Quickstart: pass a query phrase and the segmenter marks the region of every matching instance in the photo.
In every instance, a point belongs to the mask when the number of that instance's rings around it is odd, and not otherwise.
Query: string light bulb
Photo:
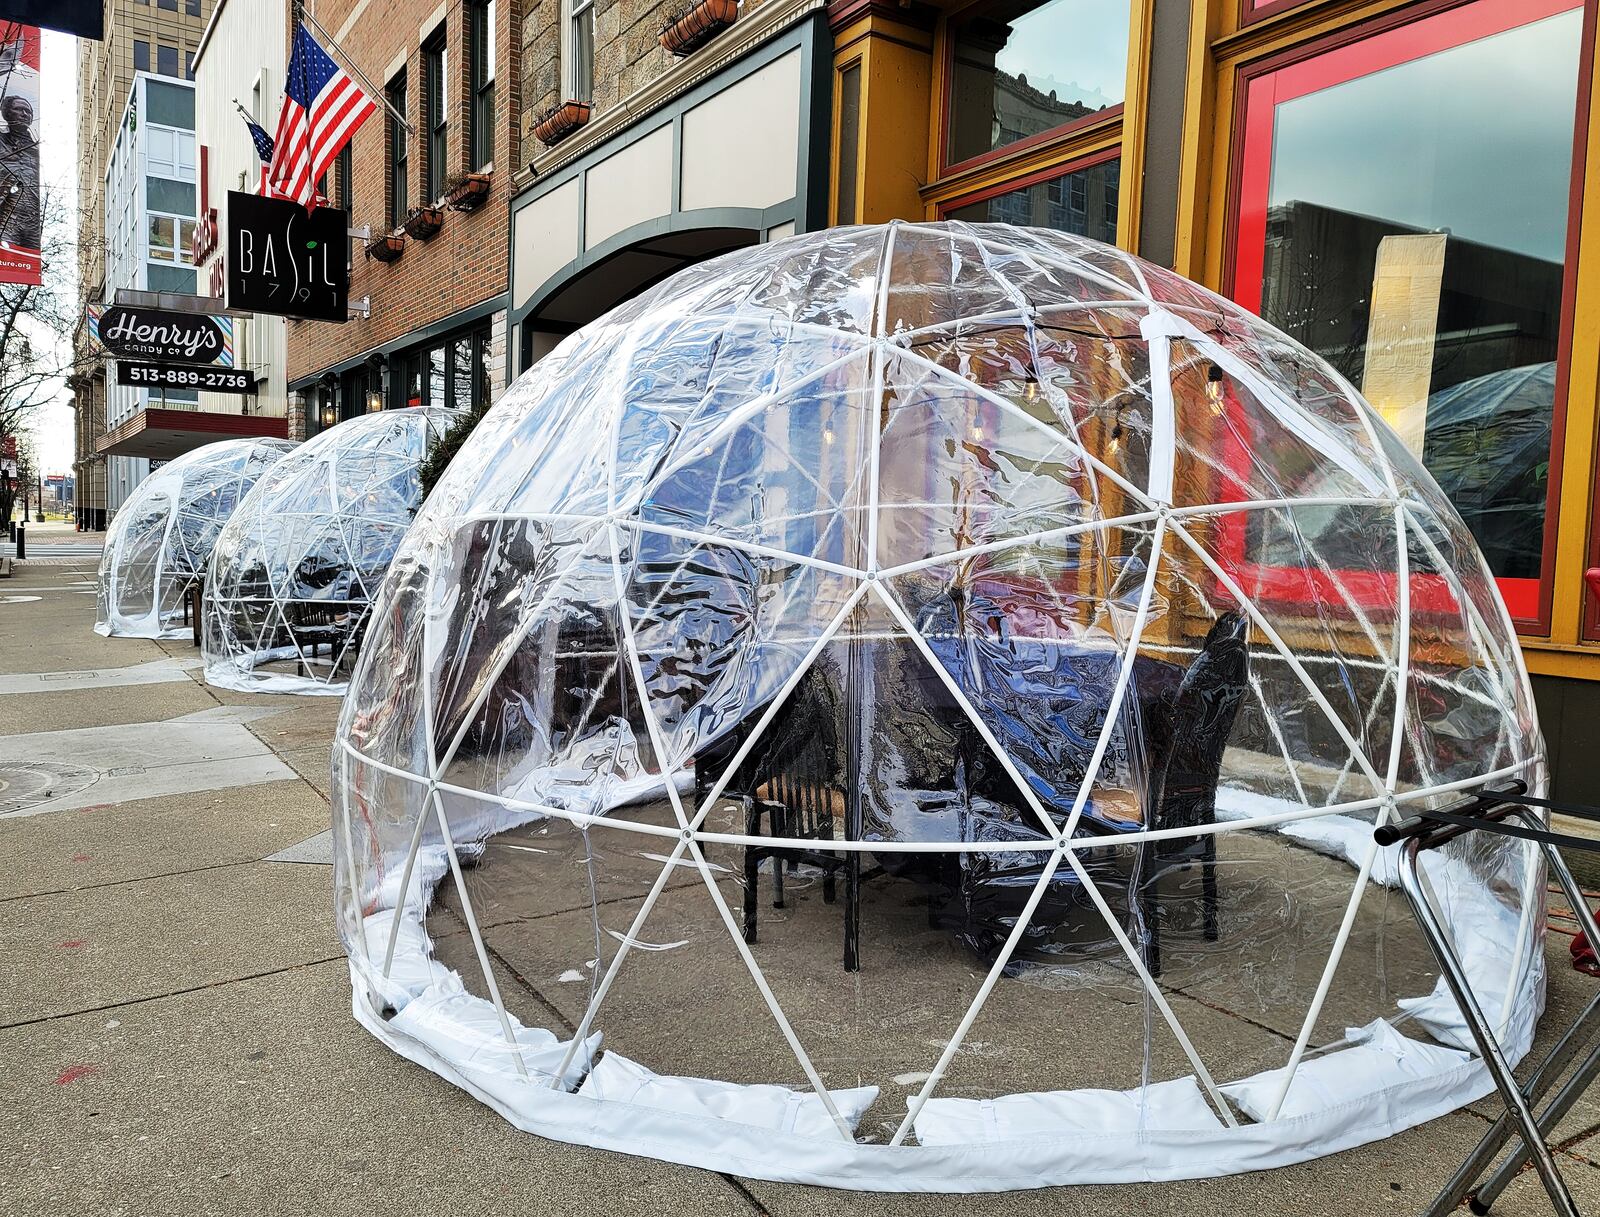
[[[1222,416],[1225,391],[1225,375],[1217,365],[1213,364],[1208,368],[1205,392],[1213,414],[1218,416]]]

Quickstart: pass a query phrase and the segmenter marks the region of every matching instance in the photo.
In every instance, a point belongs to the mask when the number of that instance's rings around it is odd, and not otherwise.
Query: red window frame
[[[1310,3],[1312,0],[1239,0],[1239,22],[1241,27],[1291,9]]]
[[[1582,0],[1470,0],[1445,6],[1436,5],[1413,19],[1370,24],[1259,64],[1239,75],[1241,103],[1236,124],[1232,234],[1225,247],[1232,253],[1224,287],[1238,305],[1260,313],[1275,111],[1278,104],[1585,6]],[[1515,626],[1526,633],[1549,633],[1565,426],[1565,413],[1586,137],[1594,8],[1585,12],[1574,131],[1575,140],[1558,345],[1552,443],[1539,578],[1496,579]],[[1413,579],[1413,608],[1444,607],[1454,602],[1443,586],[1432,589],[1429,576]],[[1371,577],[1356,573],[1340,582],[1361,602],[1387,600],[1394,588],[1374,585]],[[1268,568],[1251,568],[1244,560],[1242,525],[1233,554],[1248,574],[1261,576],[1263,587],[1310,588],[1305,578],[1274,579]]]
[[[938,144],[938,162],[943,176],[964,171],[1064,139],[1076,132],[1098,124],[1122,120],[1125,103],[1120,103],[995,149],[958,161],[949,160],[949,141],[951,94],[953,84],[955,28],[958,24],[995,6],[997,0],[978,0],[950,14],[946,19],[944,28],[937,138]],[[1131,38],[1133,8],[1129,5],[1129,30]],[[1126,56],[1124,62],[1124,91],[1126,91]]]

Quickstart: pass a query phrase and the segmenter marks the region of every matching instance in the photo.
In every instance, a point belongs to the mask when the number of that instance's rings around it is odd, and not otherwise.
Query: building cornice
[[[720,71],[750,51],[813,14],[827,9],[827,0],[769,0],[746,12],[704,50],[689,56],[588,123],[575,134],[539,155],[513,176],[511,188],[514,195],[542,178],[571,164]]]

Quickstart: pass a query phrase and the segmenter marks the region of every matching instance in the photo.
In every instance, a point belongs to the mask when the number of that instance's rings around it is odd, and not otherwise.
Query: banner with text
[[[40,30],[36,27],[0,19],[0,283],[40,285],[42,277],[42,242],[40,134]]]

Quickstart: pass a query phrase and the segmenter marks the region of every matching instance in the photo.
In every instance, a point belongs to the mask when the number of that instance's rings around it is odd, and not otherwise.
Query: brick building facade
[[[493,396],[504,386],[503,298],[506,285],[507,204],[512,173],[520,158],[520,32],[515,3],[462,1],[377,4],[369,0],[339,0],[308,6],[308,11],[376,88],[402,108],[413,129],[405,132],[384,110],[365,122],[330,175],[326,189],[333,204],[350,209],[352,228],[372,235],[351,238],[351,301],[367,300],[370,312],[342,324],[290,321],[287,338],[291,434],[305,434],[364,410],[419,402],[465,404],[485,392]],[[488,177],[488,194],[470,210],[449,208],[442,197],[452,181],[473,172]],[[428,235],[406,216],[438,203],[439,230]],[[391,237],[401,252],[388,263],[368,254]],[[492,73],[492,103],[485,104],[485,71]],[[492,24],[492,53],[480,41]],[[492,113],[487,134],[478,125]]]

